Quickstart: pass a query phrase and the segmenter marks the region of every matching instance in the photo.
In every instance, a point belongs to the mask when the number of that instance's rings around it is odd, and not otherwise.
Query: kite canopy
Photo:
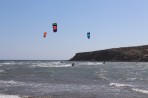
[[[87,38],[90,39],[90,32],[87,33]]]
[[[57,32],[57,23],[54,23],[52,24],[53,28],[53,32]]]
[[[43,37],[45,38],[47,34],[47,32],[44,32]]]

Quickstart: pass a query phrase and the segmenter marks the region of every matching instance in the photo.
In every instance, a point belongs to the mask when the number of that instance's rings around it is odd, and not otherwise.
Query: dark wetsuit
[[[74,63],[72,63],[72,66],[74,66]]]

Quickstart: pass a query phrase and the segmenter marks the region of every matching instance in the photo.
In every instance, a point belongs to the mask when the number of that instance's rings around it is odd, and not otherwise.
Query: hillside
[[[89,52],[77,53],[76,54],[73,58],[70,59],[70,61],[148,61],[148,45],[142,45],[144,46],[139,46],[127,47],[115,48],[103,50]]]

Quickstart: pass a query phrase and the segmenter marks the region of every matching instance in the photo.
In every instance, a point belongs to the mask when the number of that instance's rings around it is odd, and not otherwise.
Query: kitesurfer
[[[74,66],[74,64],[73,62],[71,66]]]

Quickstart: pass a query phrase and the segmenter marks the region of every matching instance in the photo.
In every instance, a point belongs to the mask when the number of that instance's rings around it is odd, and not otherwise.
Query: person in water
[[[74,66],[74,63],[72,63],[72,66]]]

